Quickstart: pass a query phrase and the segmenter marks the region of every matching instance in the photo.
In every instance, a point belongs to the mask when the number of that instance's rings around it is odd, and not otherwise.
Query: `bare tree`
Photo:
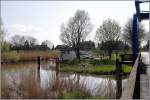
[[[126,41],[131,47],[132,42],[131,44],[132,40],[131,42],[132,38],[132,19],[131,18],[129,19],[128,20],[123,29],[123,37],[124,41]],[[138,43],[139,41],[138,45],[139,43],[139,47],[140,45],[143,40],[145,36],[145,30],[143,25],[139,23],[138,24],[137,26],[139,27],[137,27],[138,31]]]
[[[97,29],[96,33],[95,38],[98,43],[104,41],[102,42],[109,41],[114,41],[119,40],[120,35],[121,31],[121,27],[120,26],[116,21],[111,19],[106,19],[108,20],[104,20],[102,24],[103,25],[99,25],[101,26]]]
[[[90,18],[87,12],[83,10],[77,10],[77,11],[74,16],[75,17],[71,17],[66,25],[62,24],[61,29],[61,33],[60,38],[63,43],[74,48],[74,49],[76,56],[79,60],[80,62],[80,43],[85,40],[87,36],[92,30],[92,25],[90,21]]]
[[[53,48],[53,43],[52,42],[48,40],[44,40],[41,44],[41,45],[45,45],[51,49]]]
[[[14,46],[23,46],[27,40],[29,42],[27,43],[31,46],[29,47],[32,47],[37,44],[37,40],[33,37],[29,36],[25,36],[15,35],[11,38],[11,44]]]
[[[13,35],[15,36],[11,37],[11,44],[14,46],[19,46],[24,45],[25,40],[23,36],[17,35]]]

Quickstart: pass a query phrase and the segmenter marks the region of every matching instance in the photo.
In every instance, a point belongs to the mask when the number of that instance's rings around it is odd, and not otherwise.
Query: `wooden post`
[[[120,61],[119,63],[119,59],[116,59],[116,99],[120,99],[122,92],[122,74],[121,73],[122,69],[121,66],[122,68]]]
[[[56,58],[56,77],[58,77],[59,73],[59,58]]]
[[[59,63],[59,58],[57,58],[55,59],[56,63],[56,80],[57,90],[59,94],[58,93],[59,98],[62,98],[63,94],[62,90],[60,86],[59,73],[59,65],[60,61]]]
[[[40,70],[40,56],[38,56],[37,59],[38,66],[38,70]]]
[[[40,82],[40,60],[41,62],[40,57],[39,55],[37,58],[38,69],[37,67],[37,81]]]

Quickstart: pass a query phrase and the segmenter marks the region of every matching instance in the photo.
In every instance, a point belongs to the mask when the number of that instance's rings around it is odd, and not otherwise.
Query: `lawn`
[[[100,63],[102,62],[97,63],[99,64],[94,64],[96,63],[94,60],[94,63],[90,63],[93,61],[88,60],[84,61],[86,60],[83,61],[80,63],[73,64],[69,63],[61,63],[60,67],[60,71],[65,72],[72,72],[81,73],[96,74],[100,74],[105,73],[103,74],[112,73],[116,70],[114,69],[116,69],[115,64],[109,63],[111,64],[104,64],[103,61],[101,65]],[[128,65],[123,65],[122,68],[124,73],[130,73],[131,69],[132,71],[132,66]]]

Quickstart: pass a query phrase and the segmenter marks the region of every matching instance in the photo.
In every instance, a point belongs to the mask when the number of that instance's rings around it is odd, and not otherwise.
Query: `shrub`
[[[3,52],[2,55],[2,61],[5,60],[3,61],[15,62],[19,60],[19,56],[16,51],[12,51],[8,52]]]
[[[89,63],[95,65],[100,65],[102,63],[98,60],[90,60]]]
[[[79,64],[79,60],[77,59],[75,59],[71,61],[67,61],[64,63],[71,65]]]

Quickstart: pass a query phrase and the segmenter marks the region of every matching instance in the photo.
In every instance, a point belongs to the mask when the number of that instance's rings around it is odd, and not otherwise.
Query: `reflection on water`
[[[55,76],[55,71],[49,70],[44,70],[42,67],[40,70],[40,84],[43,89],[45,89],[49,87]]]
[[[46,66],[50,66],[48,65],[50,64],[45,62],[41,64],[41,68],[39,73],[38,74],[37,68],[37,64],[32,62],[33,63],[26,63],[16,64],[6,65],[2,65],[2,81],[4,80],[6,81],[2,82],[2,87],[4,84],[8,84],[13,85],[13,81],[15,80],[15,84],[19,84],[23,77],[23,79],[25,79],[30,77],[34,77],[39,80],[36,82],[40,82],[40,86],[44,89],[45,89],[51,86],[51,84],[55,78],[56,77],[55,74],[56,74],[54,70],[49,69],[45,69]],[[116,81],[112,79],[107,78],[103,78],[100,76],[85,75],[73,74],[60,73],[60,80],[64,79],[67,80],[71,79],[72,80],[80,85],[84,85],[87,90],[91,91],[91,95],[99,95],[97,94],[101,93],[101,95],[106,95],[103,92],[103,91],[110,92],[111,95],[111,90],[115,90],[116,85]],[[126,80],[123,80],[123,87],[124,85]]]

